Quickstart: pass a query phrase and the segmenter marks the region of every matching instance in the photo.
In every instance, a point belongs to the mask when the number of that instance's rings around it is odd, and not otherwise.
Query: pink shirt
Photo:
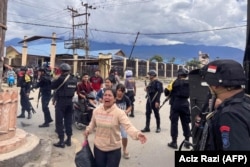
[[[103,151],[109,151],[121,148],[122,143],[121,142],[121,136],[120,125],[122,125],[131,138],[135,139],[133,140],[138,140],[138,135],[140,131],[134,127],[127,116],[124,111],[118,108],[116,104],[115,103],[112,107],[106,110],[104,109],[103,105],[98,106],[93,112],[92,119],[89,125],[86,129],[90,132],[94,130],[94,128],[96,129],[94,143],[97,148]]]

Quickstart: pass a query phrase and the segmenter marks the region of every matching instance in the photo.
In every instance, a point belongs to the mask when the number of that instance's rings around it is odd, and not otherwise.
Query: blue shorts
[[[127,133],[122,125],[120,125],[121,133],[122,138],[127,138]]]

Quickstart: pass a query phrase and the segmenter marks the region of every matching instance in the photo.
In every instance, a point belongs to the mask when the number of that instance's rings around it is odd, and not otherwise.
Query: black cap
[[[155,70],[150,70],[147,74],[150,76],[157,76],[157,74]]]
[[[203,74],[201,74],[204,79],[209,85],[216,86],[236,86],[245,85],[246,83],[246,77],[244,73],[244,70],[241,64],[233,60],[226,59],[222,59],[220,60],[216,60],[209,63],[201,69],[202,73]]]
[[[178,76],[187,76],[188,74],[188,70],[185,68],[180,68],[177,72]]]

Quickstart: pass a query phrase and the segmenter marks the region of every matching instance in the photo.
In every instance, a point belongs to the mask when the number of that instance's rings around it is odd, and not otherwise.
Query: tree
[[[169,59],[168,62],[169,63],[173,64],[174,63],[176,58],[174,57],[173,57]]]
[[[199,67],[200,65],[200,61],[196,58],[194,57],[193,59],[187,62],[186,61],[186,66],[188,66]]]
[[[3,70],[4,50],[5,33],[7,29],[6,22],[7,24],[7,6],[8,0],[1,0],[0,3],[0,91],[2,91],[2,80]]]
[[[151,62],[155,60],[157,62],[163,62],[163,60],[162,56],[158,55],[155,55],[148,60]]]

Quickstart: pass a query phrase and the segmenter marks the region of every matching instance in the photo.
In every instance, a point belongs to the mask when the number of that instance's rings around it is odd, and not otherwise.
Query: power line
[[[96,7],[97,8],[104,8],[109,7],[107,8],[118,6],[135,5],[133,4],[136,4],[145,3],[153,1],[156,1],[154,0],[144,0],[138,1],[139,0],[135,1],[129,1],[125,2],[111,3],[109,3],[113,1],[102,2],[106,4],[104,4],[96,5],[99,3],[93,3]]]
[[[205,30],[186,31],[180,32],[171,32],[153,33],[146,33],[140,32],[140,35],[154,36],[165,35],[179,35],[184,34],[199,33],[213,31],[218,31],[232,29],[244,27],[248,26],[246,25],[238,25],[240,26],[235,26],[227,27],[217,28]],[[16,21],[8,21],[6,22],[11,22],[20,24],[24,24],[37,26],[50,27],[59,28],[72,29],[72,27],[57,26],[53,25],[40,24],[24,22]],[[95,31],[103,32],[108,33],[118,34],[129,35],[135,35],[138,33],[127,32],[111,31],[107,30],[103,30],[90,28],[90,30]]]
[[[170,32],[154,33],[139,33],[142,35],[152,36],[165,35],[179,35],[184,34],[199,33],[213,31],[217,31],[229,29],[233,29],[238,28],[245,27],[248,25],[239,25],[241,26],[237,26],[227,27],[217,28],[206,30],[199,30],[191,31],[175,32]],[[96,31],[110,33],[119,34],[134,35],[138,33],[125,32],[111,31],[107,30],[91,29],[92,31]]]
[[[8,21],[6,22],[11,22],[20,24],[24,24],[37,26],[50,27],[57,28],[72,29],[71,27],[56,26],[54,25],[48,25],[35,23],[31,23],[16,21]]]
[[[62,24],[62,23],[60,20],[59,22],[55,21],[54,17],[53,20],[47,19],[49,18],[45,19],[40,19],[33,17],[32,17],[25,15],[20,15],[13,13],[9,13],[8,11],[8,15],[18,16],[19,17],[27,19],[31,19],[35,21],[36,24],[38,20],[39,21],[42,21],[39,23],[41,24],[41,22],[42,22],[46,21],[44,22],[49,22],[53,21],[53,23],[57,23]]]

